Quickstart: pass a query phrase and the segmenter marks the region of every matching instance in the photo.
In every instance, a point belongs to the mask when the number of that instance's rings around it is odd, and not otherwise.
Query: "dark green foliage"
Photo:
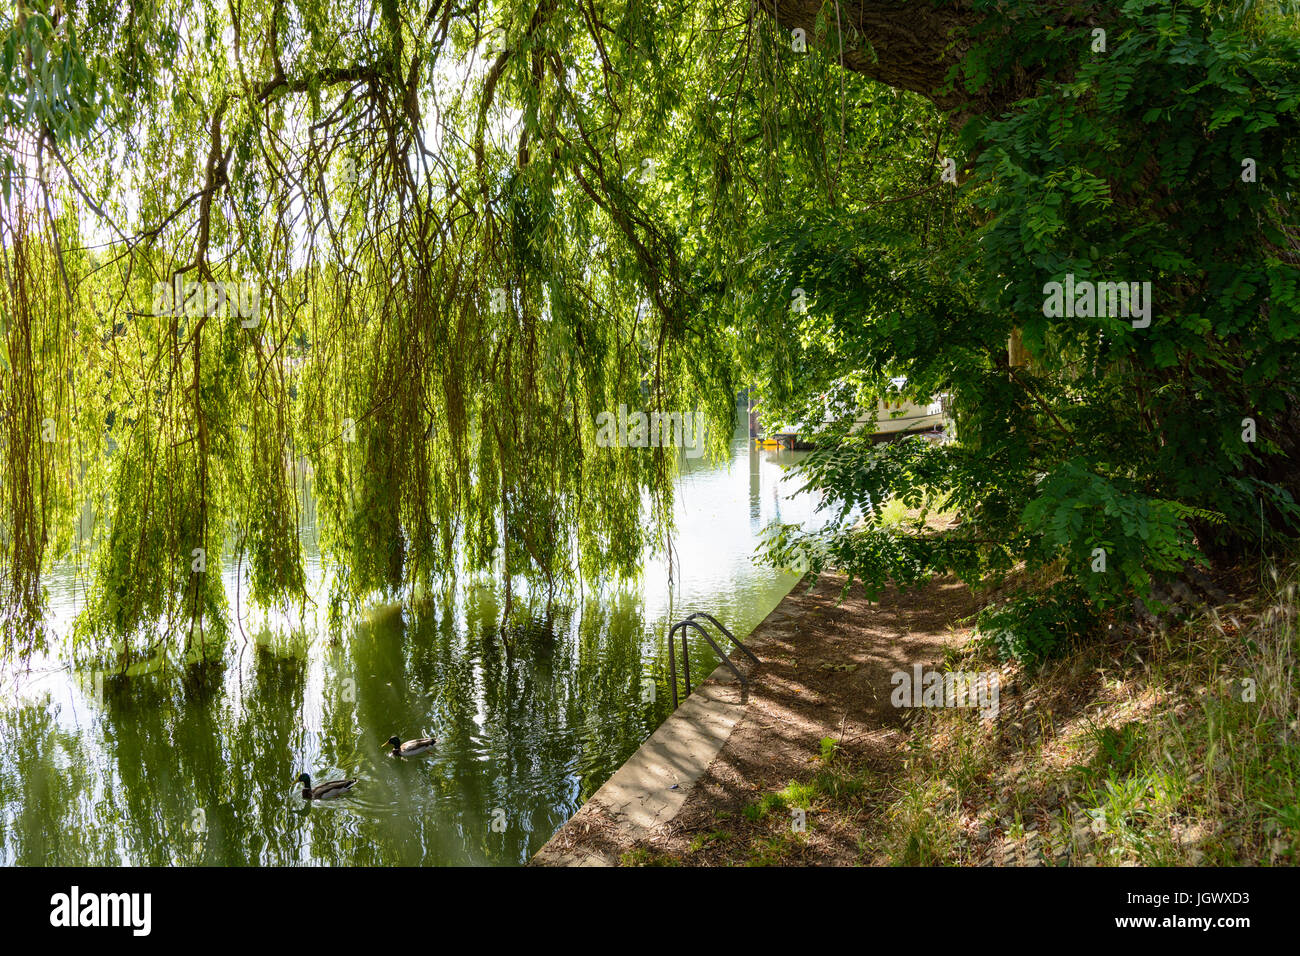
[[[1069,649],[1072,644],[1088,636],[1096,627],[1098,620],[1081,590],[1075,583],[1062,581],[1036,594],[1016,597],[1004,603],[990,605],[980,613],[976,628],[977,639],[993,647],[1000,656],[1034,666]]]
[[[1067,581],[1012,627],[1012,610],[1000,611],[1015,656],[1037,658],[1099,611],[1147,593],[1153,580],[1214,558],[1276,546],[1296,534],[1300,413],[1300,232],[1293,200],[1300,188],[1300,30],[1286,18],[1228,16],[1224,6],[1133,1],[1067,21],[1049,4],[987,3],[975,50],[952,81],[973,92],[1004,82],[1012,70],[1028,80],[1024,95],[1001,115],[975,116],[960,129],[967,180],[950,188],[959,204],[951,227],[940,234],[921,228],[924,200],[912,200],[879,212],[809,209],[761,232],[748,274],[768,297],[750,302],[765,318],[764,350],[794,353],[784,369],[759,371],[773,419],[800,417],[838,443],[845,425],[819,425],[825,410],[871,408],[900,376],[915,401],[946,391],[956,412],[959,444],[935,449],[904,443],[872,447],[859,441],[812,456],[803,468],[811,486],[847,507],[899,497],[914,506],[930,495],[943,496],[963,521],[950,531],[882,529],[869,511],[814,536],[783,528],[768,555],[777,563],[841,567],[875,589],[888,580],[911,584],[935,573],[954,572],[973,582],[1018,562],[1063,573]],[[1048,315],[1048,283],[1151,282],[1154,303],[1149,325],[1130,315]],[[811,315],[780,314],[794,286],[806,288]],[[1106,30],[1106,50],[1093,50],[1096,28]]]

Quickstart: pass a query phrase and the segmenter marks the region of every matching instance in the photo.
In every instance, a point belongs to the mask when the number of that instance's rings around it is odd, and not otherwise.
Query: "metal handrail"
[[[738,640],[730,630],[713,616],[707,612],[699,611],[688,616],[687,620],[692,620],[698,617],[702,617],[706,619],[716,627],[741,650],[756,664],[761,664],[760,660],[748,647]]]
[[[686,683],[686,696],[692,693],[689,664],[689,647],[686,634],[686,628],[693,628],[702,635],[722,660],[733,672],[745,691],[748,687],[748,682],[745,677],[704,627],[698,622],[697,618],[707,619],[748,656],[756,665],[761,663],[755,654],[732,634],[724,625],[711,615],[705,612],[696,612],[672,627],[669,634],[669,652],[670,674],[674,710],[678,705],[677,681],[675,655],[675,637],[678,630],[682,632],[684,674]]]

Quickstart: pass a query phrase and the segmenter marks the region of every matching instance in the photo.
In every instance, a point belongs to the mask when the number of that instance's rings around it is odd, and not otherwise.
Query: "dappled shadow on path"
[[[644,847],[659,857],[694,863],[720,862],[730,855],[714,855],[698,838],[743,826],[742,812],[764,793],[780,789],[797,777],[806,777],[824,737],[838,741],[840,755],[855,766],[883,772],[900,760],[907,710],[891,706],[892,678],[898,672],[941,664],[946,651],[966,643],[977,602],[966,587],[953,579],[940,579],[904,593],[890,587],[871,603],[858,585],[843,594],[844,578],[826,574],[815,582],[801,582],[745,641],[763,661],[760,667],[745,666],[739,653],[732,656],[751,678],[747,707],[704,774],[684,788],[684,803],[670,819],[636,828],[590,805],[561,834],[572,847],[571,861],[614,862],[630,850]],[[854,827],[809,828],[798,861],[831,864],[856,862],[860,856]],[[737,687],[719,688],[712,679],[700,687],[727,700],[739,699]]]

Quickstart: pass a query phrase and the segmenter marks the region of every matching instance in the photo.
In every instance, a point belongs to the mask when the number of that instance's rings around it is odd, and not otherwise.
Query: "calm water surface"
[[[663,562],[649,561],[639,585],[587,595],[564,611],[524,613],[501,640],[499,595],[488,587],[461,588],[455,606],[413,612],[398,605],[380,606],[335,640],[311,622],[296,640],[280,622],[244,613],[247,642],[236,632],[220,657],[124,676],[79,672],[53,656],[34,663],[30,673],[0,674],[0,862],[7,865],[334,864],[363,865],[521,864],[527,861],[668,715],[667,634],[670,625],[696,610],[710,611],[743,637],[781,600],[798,578],[752,562],[759,533],[771,520],[816,522],[815,502],[781,479],[798,454],[754,450],[738,429],[729,463],[689,462],[679,484],[674,586]],[[49,578],[50,610],[56,630],[64,631],[80,606],[72,569],[61,569]],[[318,783],[345,775],[359,780],[352,794],[335,802],[305,804],[293,779],[305,769]],[[381,740],[436,735],[439,747],[427,757],[399,761],[386,756]],[[712,651],[700,640],[691,653],[695,680],[717,664]],[[321,588],[329,576],[309,539],[309,577]],[[233,599],[236,582],[232,570],[226,582]]]

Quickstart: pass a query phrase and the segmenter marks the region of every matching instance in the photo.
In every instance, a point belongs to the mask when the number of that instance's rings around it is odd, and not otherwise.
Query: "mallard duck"
[[[296,780],[303,785],[302,796],[304,800],[319,800],[335,798],[342,795],[351,789],[357,781],[352,779],[329,781],[313,788],[310,776],[306,773],[302,773]]]
[[[385,743],[392,748],[391,755],[396,756],[413,756],[425,753],[433,749],[437,739],[431,737],[414,739],[403,743],[395,734]]]

